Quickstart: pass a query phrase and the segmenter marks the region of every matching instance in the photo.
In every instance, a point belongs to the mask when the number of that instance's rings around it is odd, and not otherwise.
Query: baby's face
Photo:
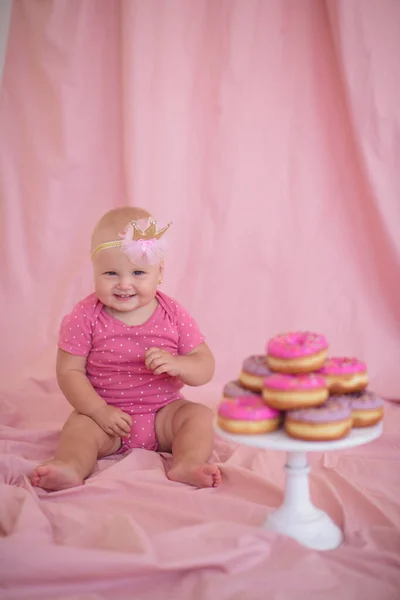
[[[127,313],[147,305],[154,299],[157,289],[157,285],[162,274],[162,265],[136,266],[121,252],[120,248],[109,248],[100,252],[94,257],[93,264],[94,270],[95,292],[100,301],[106,306],[114,311]]]

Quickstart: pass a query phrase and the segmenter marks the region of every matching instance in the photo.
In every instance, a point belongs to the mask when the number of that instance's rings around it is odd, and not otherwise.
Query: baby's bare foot
[[[207,463],[201,463],[201,464],[190,462],[181,461],[174,464],[168,472],[167,476],[170,480],[188,484],[198,488],[211,487],[217,487],[221,481],[221,474],[219,469],[216,465]]]
[[[33,486],[42,488],[46,490],[50,490],[54,491],[66,489],[80,485],[84,482],[72,465],[55,460],[38,466],[35,470],[30,479]]]

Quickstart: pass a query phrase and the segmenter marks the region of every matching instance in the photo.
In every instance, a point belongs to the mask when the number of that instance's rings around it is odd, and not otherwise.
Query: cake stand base
[[[266,529],[292,537],[297,541],[306,547],[318,550],[328,550],[337,548],[343,542],[343,534],[326,513],[312,506],[308,513],[300,514],[296,514],[284,507],[278,509],[270,515],[264,525]]]
[[[286,483],[282,505],[268,517],[264,526],[269,530],[284,534],[293,538],[306,547],[319,550],[327,550],[336,548],[343,542],[343,536],[340,530],[333,522],[327,514],[313,505],[310,499],[308,475],[310,470],[305,452],[287,452],[287,459],[285,467],[286,477]]]

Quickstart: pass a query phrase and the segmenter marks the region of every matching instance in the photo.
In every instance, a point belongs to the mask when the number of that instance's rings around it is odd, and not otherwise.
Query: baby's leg
[[[60,441],[53,459],[37,466],[31,477],[32,485],[48,490],[59,490],[81,485],[83,481],[92,471],[96,463],[97,458],[111,454],[117,450],[120,444],[120,439],[106,433],[89,417],[73,412],[64,425],[61,435]]]
[[[160,410],[156,419],[156,431],[161,451],[172,451],[173,459],[172,465],[167,474],[169,479],[198,487],[217,487],[221,480],[221,475],[217,465],[208,463],[212,452],[214,441],[213,419],[214,415],[211,409],[203,405],[182,400],[171,403]]]

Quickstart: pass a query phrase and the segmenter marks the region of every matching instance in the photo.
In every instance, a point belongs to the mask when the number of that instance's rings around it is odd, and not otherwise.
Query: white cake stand
[[[365,444],[378,438],[382,432],[382,423],[370,428],[353,429],[345,439],[329,442],[309,442],[292,439],[281,430],[269,434],[253,435],[242,435],[232,434],[222,431],[215,422],[215,430],[220,437],[234,443],[266,449],[285,451],[287,458],[285,467],[286,477],[283,504],[269,516],[263,526],[270,530],[292,537],[305,546],[317,550],[328,550],[336,548],[343,542],[343,532],[336,526],[327,514],[313,505],[310,498],[309,483],[308,475],[310,470],[306,454],[308,452],[323,452],[344,449]]]

